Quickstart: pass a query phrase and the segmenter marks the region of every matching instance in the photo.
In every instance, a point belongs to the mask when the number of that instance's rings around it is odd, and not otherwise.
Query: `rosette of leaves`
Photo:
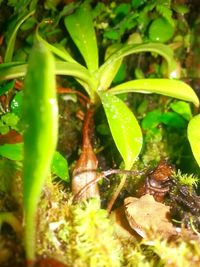
[[[168,46],[160,43],[130,43],[126,44],[118,43],[108,47],[103,64],[99,67],[99,55],[97,41],[93,24],[91,8],[87,0],[71,14],[65,17],[64,22],[66,28],[72,40],[78,49],[86,64],[80,64],[66,48],[59,48],[43,39],[39,32],[40,25],[39,24],[36,33],[36,38],[46,46],[57,58],[55,65],[55,75],[65,75],[74,77],[81,85],[85,90],[89,96],[92,104],[97,107],[102,103],[108,120],[112,136],[119,151],[124,161],[124,165],[126,169],[131,169],[142,148],[142,132],[135,115],[117,95],[123,93],[141,93],[149,94],[154,93],[176,98],[193,103],[197,107],[199,107],[199,100],[195,93],[190,86],[182,82],[171,78],[177,78],[176,65],[173,52]],[[168,65],[168,75],[170,79],[146,79],[132,80],[112,87],[112,82],[116,75],[122,63],[123,58],[135,53],[143,53],[150,52],[162,56],[166,61]],[[5,80],[23,76],[25,75],[27,67],[27,63],[11,62],[0,65],[0,79]],[[199,120],[192,119],[192,127],[188,127],[189,140],[191,144],[196,143],[196,135],[190,133],[194,131],[194,127],[199,133]],[[193,147],[194,158],[198,158],[198,151]],[[125,183],[123,179],[122,185]]]

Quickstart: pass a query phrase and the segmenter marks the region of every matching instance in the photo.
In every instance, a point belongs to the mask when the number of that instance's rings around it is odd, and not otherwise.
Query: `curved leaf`
[[[69,32],[71,37],[81,53],[84,59],[89,70],[92,72],[96,71],[98,68],[98,50],[95,32],[93,25],[91,9],[88,3],[83,3],[72,15],[65,17],[65,18],[64,22],[66,27]]]
[[[9,63],[6,63],[0,64],[0,81],[12,79],[25,76],[27,69],[27,64],[26,64],[19,62],[13,62]]]
[[[187,84],[181,81],[176,80],[164,79],[137,79],[139,80],[135,80],[123,83],[110,89],[109,90],[110,93],[115,94],[131,92],[148,93],[154,93],[176,98],[194,103],[194,105],[198,107],[199,105],[199,100],[193,89]]]
[[[107,67],[106,72],[103,72],[99,77],[99,85],[98,90],[104,90],[108,89],[110,85],[115,77],[121,65],[123,58],[120,58],[120,59],[116,61],[112,64],[111,64]],[[106,51],[105,58],[106,59],[111,55],[118,49],[123,45],[120,44],[116,44],[108,47]]]
[[[173,75],[174,72],[176,68],[176,62],[174,59],[173,50],[169,47],[167,45],[155,43],[149,43],[147,44],[127,44],[123,45],[123,47],[110,56],[100,68],[99,71],[99,76],[102,77],[107,71],[110,67],[110,65],[114,64],[116,61],[127,56],[131,54],[145,52],[152,52],[162,56],[164,58],[165,58],[168,64],[169,72],[169,76]]]
[[[117,97],[109,93],[102,92],[99,94],[106,114],[108,122],[113,138],[118,149],[125,163],[125,168],[130,169],[140,152],[142,145],[142,133],[139,125],[134,115],[131,111],[125,104],[124,102]]]
[[[91,81],[92,79],[87,69],[81,65],[73,62],[56,61],[55,64],[55,74],[58,75],[65,75],[72,76],[81,80],[87,83],[92,86]],[[10,63],[0,64],[0,81],[5,80],[7,80],[15,78],[22,77],[26,75],[27,67],[27,63],[15,62]]]
[[[95,88],[97,88],[97,80],[96,80],[92,77],[87,69],[83,66],[79,64],[73,62],[57,61],[55,63],[55,72],[53,72],[57,75],[62,75],[71,76],[75,78],[84,88],[90,97],[92,102],[95,102],[96,96]],[[0,81],[12,79],[25,76],[27,71],[27,64],[24,64],[20,62],[15,62],[11,64],[0,64]]]
[[[37,27],[36,32],[36,39],[40,42],[44,44],[50,51],[60,58],[68,62],[76,62],[78,64],[68,52],[69,51],[63,50],[62,50],[53,45],[49,43],[43,38],[41,36],[39,33],[39,27],[41,24]],[[43,21],[42,23],[44,23]]]
[[[199,114],[195,116],[194,116],[190,121],[188,125],[188,129],[187,131],[188,137],[193,154],[200,168],[200,114]]]
[[[26,19],[27,19],[34,14],[35,11],[32,11],[29,13],[24,17],[20,20],[13,31],[13,32],[9,40],[7,48],[5,53],[4,62],[6,63],[12,61],[12,59],[15,43],[16,38],[17,34],[18,31],[20,27]]]

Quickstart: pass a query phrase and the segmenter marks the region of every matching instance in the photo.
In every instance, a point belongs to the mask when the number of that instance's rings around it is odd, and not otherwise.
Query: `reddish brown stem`
[[[90,104],[91,103],[89,98],[80,92],[76,90],[70,88],[58,87],[57,90],[58,93],[62,94],[66,93],[70,94],[69,93],[78,95],[79,97],[83,99],[86,103]]]

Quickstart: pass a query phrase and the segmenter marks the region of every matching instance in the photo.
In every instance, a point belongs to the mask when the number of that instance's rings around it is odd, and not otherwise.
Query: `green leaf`
[[[166,113],[162,114],[161,118],[161,122],[162,122],[168,126],[179,129],[182,128],[184,128],[186,126],[186,122],[179,114],[172,112],[164,112]]]
[[[24,241],[27,260],[34,260],[35,256],[36,221],[37,206],[39,201],[41,192],[44,184],[50,175],[50,168],[57,142],[58,126],[58,109],[56,95],[55,68],[55,64],[53,55],[50,52],[42,43],[36,43],[31,51],[29,60],[27,73],[25,78],[24,89],[23,107],[24,131],[24,151],[23,174],[23,196],[24,218],[25,229],[24,236]]]
[[[20,62],[13,62],[9,63],[4,63],[0,64],[0,81],[12,79],[25,76],[27,69],[27,64],[24,64]]]
[[[56,61],[55,64],[55,70],[54,74],[58,75],[62,75],[73,76],[84,88],[90,97],[91,101],[95,103],[96,99],[96,94],[95,89],[97,88],[98,80],[94,77],[92,77],[87,69],[83,66],[77,63],[72,62]],[[25,76],[27,71],[27,64],[24,64],[20,62],[12,62],[14,63],[10,63],[0,64],[0,81],[5,80],[12,79]]]
[[[13,113],[20,117],[22,112],[22,103],[23,95],[23,91],[21,91],[17,93],[16,94],[12,100],[10,106]]]
[[[7,113],[1,117],[1,120],[6,124],[8,124],[6,125],[13,127],[11,126],[16,126],[19,120],[19,117],[13,113],[9,112]]]
[[[113,29],[111,30],[105,30],[104,35],[103,34],[104,38],[106,38],[112,40],[119,40],[120,36],[120,35],[119,31]]]
[[[93,25],[91,8],[90,8],[89,4],[85,2],[85,3],[80,6],[72,15],[66,17],[64,20],[65,25],[71,37],[78,48],[84,59],[89,70],[89,71],[93,72],[97,70],[98,68],[98,49],[97,44],[96,37]]]
[[[194,104],[197,108],[199,105],[199,100],[197,96],[191,87],[187,84],[181,81],[176,80],[164,79],[138,79],[140,80],[135,80],[123,83],[114,87],[110,89],[109,90],[110,93],[115,94],[132,92],[145,93],[154,93],[163,95],[176,98],[194,103]]]
[[[126,76],[126,65],[123,63],[122,63],[118,71],[113,80],[113,83],[119,83],[125,80]]]
[[[190,104],[182,101],[177,101],[172,103],[171,102],[170,107],[171,109],[182,116],[185,119],[189,121],[192,117],[192,114]]]
[[[110,56],[100,68],[99,71],[99,75],[100,77],[104,75],[109,67],[117,61],[117,60],[122,59],[126,56],[136,53],[149,52],[155,53],[163,57],[164,57],[168,64],[168,70],[169,76],[173,76],[177,65],[175,60],[174,59],[173,50],[166,45],[157,43],[150,43],[146,44],[127,44],[123,45],[123,47]]]
[[[34,14],[35,11],[32,11],[29,13],[18,22],[9,40],[5,54],[4,61],[6,63],[12,61],[13,54],[14,50],[15,42],[17,34],[18,31],[20,27],[26,19],[27,19]]]
[[[190,120],[190,121],[188,125],[188,129],[187,130],[188,137],[193,154],[200,168],[200,114],[199,114],[195,116]]]
[[[15,144],[5,144],[0,146],[0,154],[1,156],[9,159],[12,160],[20,161],[23,160],[23,143],[19,143]]]
[[[49,43],[43,38],[41,36],[39,33],[39,28],[41,25],[42,24],[46,22],[44,20],[43,22],[39,24],[36,30],[36,39],[40,42],[44,44],[50,51],[60,58],[68,62],[74,62],[78,64],[68,52],[69,51],[67,51],[63,49],[62,50],[55,46]]]
[[[109,66],[104,73],[104,75],[100,75],[99,80],[100,80],[98,90],[104,90],[108,89],[114,78],[119,70],[120,67],[122,62],[122,59],[118,59],[120,60],[115,61],[115,63],[109,65]],[[105,56],[105,60],[111,55],[115,53],[122,45],[120,44],[116,44],[109,46],[106,50]]]
[[[140,152],[142,145],[142,133],[139,125],[134,115],[131,111],[125,104],[124,102],[117,97],[109,93],[102,92],[99,94],[106,114],[108,122],[113,138],[118,149],[125,163],[125,168],[130,169],[138,156]]]
[[[149,28],[149,38],[154,42],[159,42],[163,43],[168,41],[173,37],[175,29],[174,28],[165,18],[157,18],[157,19],[153,21]]]
[[[66,159],[57,151],[54,154],[54,156],[51,165],[51,171],[64,181],[69,182],[69,177],[68,164]]]
[[[142,125],[141,123],[143,129],[145,130],[149,130],[149,129],[157,127],[161,122],[161,113],[160,109],[156,109],[154,110],[147,113],[147,114],[142,121]]]
[[[2,86],[0,86],[0,96],[12,89],[13,89],[15,82],[13,79],[12,81],[10,81],[6,83]]]
[[[21,29],[23,31],[31,30],[36,24],[37,22],[36,18],[32,17],[28,19],[22,24]]]
[[[4,135],[8,133],[10,129],[8,129],[10,128],[1,121],[0,122],[0,134]]]
[[[127,16],[130,10],[131,6],[131,5],[126,3],[122,3],[118,5],[117,6],[114,10],[114,13],[118,15],[123,15],[125,16],[126,14]]]

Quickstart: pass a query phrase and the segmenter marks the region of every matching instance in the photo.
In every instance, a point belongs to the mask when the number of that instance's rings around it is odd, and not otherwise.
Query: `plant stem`
[[[98,162],[91,143],[92,128],[93,116],[93,109],[90,107],[87,112],[84,123],[83,128],[82,147],[82,151],[79,159],[76,164],[75,168],[73,172],[72,185],[72,194],[77,195],[87,184],[96,179],[97,175],[96,170],[97,170]],[[90,185],[81,196],[82,199],[86,199],[88,198],[95,197],[99,198],[99,193],[98,186],[96,183]]]

